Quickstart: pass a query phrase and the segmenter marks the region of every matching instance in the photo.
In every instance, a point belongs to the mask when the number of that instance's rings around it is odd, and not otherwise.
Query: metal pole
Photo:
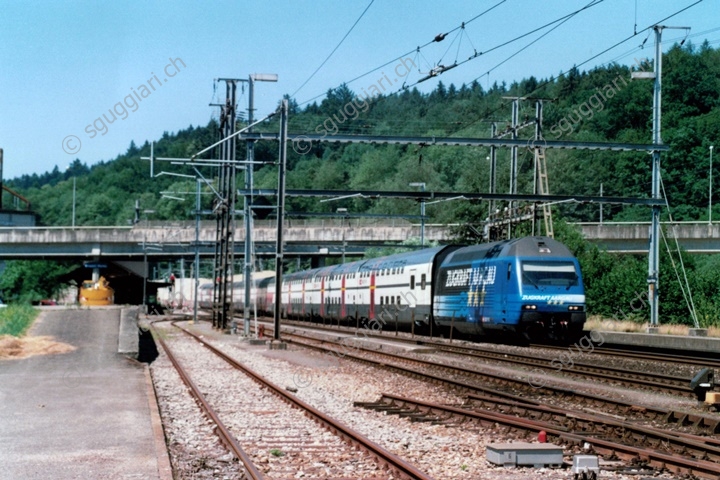
[[[423,198],[421,201],[421,246],[424,247],[425,245],[425,201]],[[421,191],[424,192],[425,190],[425,183],[422,183],[421,187]]]
[[[144,314],[148,313],[147,309],[146,300],[147,279],[148,275],[147,254],[147,247],[144,239],[143,244],[144,261],[143,284],[143,301],[142,305]]]
[[[650,239],[648,278],[650,309],[650,325],[656,327],[659,323],[659,246],[660,224],[660,206],[653,206]],[[661,145],[661,90],[662,56],[661,46],[662,26],[656,25],[654,28],[656,37],[654,70],[655,76],[653,100],[653,144]],[[654,150],[652,158],[652,199],[660,199],[660,151]]]
[[[513,194],[517,193],[517,146],[513,145],[511,148],[511,160],[510,183],[510,193]],[[512,131],[511,136],[512,140],[517,140],[517,131],[519,112],[519,99],[513,99],[512,108],[512,113],[511,117],[512,125]],[[512,202],[511,207],[512,209]]]
[[[600,203],[599,218],[600,223],[602,226],[603,220],[603,203]],[[603,183],[601,183],[600,188],[600,197],[604,196],[603,195]]]
[[[420,200],[421,204],[421,246],[425,246],[425,199],[423,198]],[[426,183],[422,182],[412,182],[407,185],[413,187],[420,187],[422,192],[425,192]]]
[[[201,199],[201,179],[197,178],[196,181],[196,204],[195,249],[194,269],[195,273],[194,277],[195,281],[194,290],[194,300],[193,323],[197,323],[198,319],[198,305],[199,283],[200,253],[199,246]]]
[[[709,146],[710,154],[710,159],[709,180],[709,224],[712,224],[712,164],[713,146]]]
[[[76,210],[76,177],[73,177],[73,186],[72,207],[72,227],[75,228]]]
[[[345,220],[343,217],[342,223],[343,221],[342,230],[342,252],[341,263],[345,265],[346,259],[346,248],[347,244],[346,237],[346,233]]]
[[[517,194],[517,179],[518,159],[517,152],[518,154],[517,146],[511,146],[511,161],[510,184],[510,194]],[[517,131],[519,112],[519,98],[513,99],[512,110],[512,139],[517,141]],[[510,201],[509,208],[509,213],[507,234],[507,238],[512,238],[512,223],[510,219],[514,216],[513,210],[516,203]]]
[[[282,283],[283,251],[283,233],[284,213],[285,191],[285,174],[287,147],[288,111],[288,100],[283,98],[281,106],[280,154],[278,177],[277,233],[276,256],[275,294],[274,317],[274,329],[273,336],[274,340],[280,340],[280,317],[282,297],[281,287]]]
[[[539,153],[540,143],[542,136],[542,125],[543,105],[542,100],[538,99],[536,103],[535,132],[535,142],[533,151],[534,161],[533,186],[533,192],[536,196],[538,194],[540,177]],[[540,233],[540,225],[538,216],[536,215],[537,209],[534,204],[533,211],[532,229],[533,235],[537,232]]]
[[[244,212],[245,241],[244,250],[244,276],[243,274],[244,286],[243,324],[243,335],[248,338],[250,330],[250,318],[249,314],[252,276],[252,211],[252,195],[245,195]],[[248,163],[245,169],[245,187],[247,191],[252,191],[253,185],[253,175],[254,145],[254,141],[247,141],[247,159]],[[252,125],[253,120],[254,102],[254,80],[252,74],[249,77],[249,93],[248,124]],[[253,130],[249,127],[248,132]]]
[[[497,174],[496,167],[497,163],[496,148],[494,145],[490,147],[490,193],[495,195],[496,191],[496,184]],[[489,213],[488,217],[492,219],[495,212],[495,201],[491,199],[490,204]],[[491,138],[495,138],[497,134],[497,125],[494,121],[491,126]]]

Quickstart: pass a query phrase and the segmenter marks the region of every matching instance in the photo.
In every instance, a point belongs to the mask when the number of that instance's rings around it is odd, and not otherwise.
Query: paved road
[[[158,479],[158,469],[149,411],[144,369],[117,353],[120,309],[100,310],[45,310],[30,332],[35,335],[52,335],[57,340],[76,346],[77,350],[66,354],[38,356],[20,360],[0,360],[0,479]]]

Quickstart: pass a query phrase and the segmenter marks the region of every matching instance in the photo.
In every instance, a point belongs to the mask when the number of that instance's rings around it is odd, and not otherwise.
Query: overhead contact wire
[[[374,2],[376,0],[371,0],[369,4],[361,14],[338,44],[325,59],[320,65],[290,97],[293,97],[314,77],[340,47],[350,34],[367,12]]]
[[[431,40],[383,64],[349,80],[343,83],[344,85],[348,85],[402,59],[407,56],[420,51],[422,49],[438,41],[437,38],[444,38],[448,35],[476,20],[488,13],[507,1],[508,0],[502,0],[485,10],[469,20],[464,22],[459,26],[435,37]],[[307,104],[326,95],[326,93],[321,93],[299,104],[299,106]],[[292,95],[294,97],[299,89]],[[334,90],[340,87],[336,87],[330,90]]]
[[[564,71],[558,74],[558,78],[562,77],[572,70],[584,65],[596,58],[604,54],[613,49],[659,24],[689,9],[702,2],[704,0],[699,0],[683,8],[639,31],[614,44],[601,52],[591,57],[579,64],[574,65],[572,69]],[[506,106],[507,102],[502,102],[501,106],[489,112],[483,116],[449,133],[452,134],[479,122],[486,121],[489,116],[497,112]],[[539,85],[526,96],[531,95],[555,80],[547,80]],[[475,81],[482,77],[482,76],[475,78]]]

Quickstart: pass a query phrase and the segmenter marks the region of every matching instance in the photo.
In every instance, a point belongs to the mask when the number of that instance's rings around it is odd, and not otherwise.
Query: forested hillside
[[[532,76],[514,84],[439,85],[428,95],[415,89],[367,99],[345,86],[329,91],[323,101],[299,106],[291,100],[290,132],[331,136],[339,132],[387,135],[489,137],[493,120],[501,132],[510,126],[510,102],[502,97],[519,96],[548,99],[544,103],[543,137],[548,140],[614,141],[632,143],[651,143],[652,81],[630,81],[630,67],[612,64],[589,71],[574,70],[558,78],[538,79]],[[489,183],[488,148],[346,144],[320,142],[288,149],[288,188],[409,190],[409,182],[424,182],[431,191],[487,192]],[[698,45],[673,46],[663,59],[663,139],[672,149],[662,156],[662,180],[674,220],[708,220],[709,145],[720,144],[720,50]],[[194,184],[168,175],[150,178],[149,163],[139,158],[151,154],[148,142],[138,148],[134,143],[115,159],[88,168],[78,159],[66,170],[11,179],[11,186],[29,198],[45,225],[67,225],[71,224],[73,176],[77,183],[76,225],[126,225],[134,219],[136,199],[142,210],[153,211],[140,216],[154,220],[192,218],[193,194],[184,202],[163,198],[161,192],[194,192]],[[645,153],[548,150],[549,187],[552,194],[599,195],[601,187],[605,196],[650,197],[650,156]],[[645,259],[611,257],[579,242],[575,249],[584,257],[590,310],[610,316],[645,288]],[[307,199],[288,199],[288,210],[330,212],[342,206],[352,212],[419,214],[418,204],[411,201],[356,199],[325,203]],[[155,144],[156,157],[188,157],[218,139],[217,123],[211,120],[206,126],[191,127],[173,134],[166,133]],[[427,206],[428,222],[478,224],[488,216],[488,204],[454,201]],[[708,259],[687,260],[701,298],[698,302],[711,322],[720,304],[716,286],[720,280]],[[599,207],[565,204],[554,207],[556,216],[569,221],[598,221]],[[604,221],[649,221],[648,208],[604,206]],[[686,322],[687,315],[681,293],[668,287],[663,292],[665,316]],[[530,149],[521,149],[519,163],[519,193],[532,193],[533,158]],[[509,191],[509,152],[503,148],[498,155],[498,192]],[[256,187],[276,188],[276,166],[270,165],[256,169]],[[271,162],[277,160],[277,143],[258,142],[255,160]],[[520,121],[535,118],[534,100],[521,102]],[[155,174],[162,170],[191,173],[182,167],[155,164]],[[277,120],[262,125],[257,130],[278,132]],[[652,70],[651,62],[635,61],[634,70]],[[520,138],[530,138],[534,130],[531,126],[520,132]],[[676,276],[669,270],[663,274],[667,284]],[[714,216],[720,219],[720,208],[714,200]],[[212,178],[213,172],[207,167],[203,174]],[[720,168],[714,168],[714,178],[720,178]]]

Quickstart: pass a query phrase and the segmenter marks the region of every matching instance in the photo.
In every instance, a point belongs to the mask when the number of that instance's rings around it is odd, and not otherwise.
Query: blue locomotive
[[[445,257],[436,272],[433,311],[434,320],[440,326],[451,326],[462,332],[474,335],[498,332],[520,333],[530,340],[544,338],[575,339],[580,337],[586,320],[584,287],[578,261],[562,243],[546,237],[527,237],[488,244],[464,247],[456,250]]]

